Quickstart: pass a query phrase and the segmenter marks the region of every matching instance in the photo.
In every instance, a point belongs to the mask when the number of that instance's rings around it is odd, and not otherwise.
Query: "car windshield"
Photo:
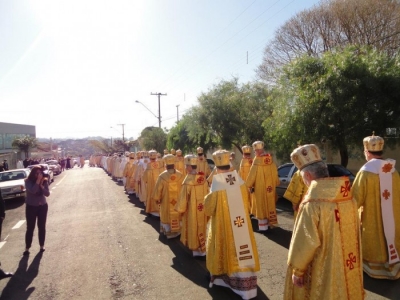
[[[23,179],[27,177],[26,175],[27,174],[22,171],[11,171],[13,172],[8,172],[0,173],[0,182],[8,181],[13,180]]]
[[[50,165],[56,165],[59,163],[56,161],[47,161],[47,164]]]

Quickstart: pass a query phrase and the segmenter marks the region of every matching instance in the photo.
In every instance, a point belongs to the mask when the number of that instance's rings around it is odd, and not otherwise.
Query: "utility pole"
[[[125,124],[118,124],[116,125],[122,126],[122,136],[123,142],[125,142],[124,135],[124,128]]]
[[[177,122],[179,122],[179,108],[180,104],[178,104],[177,106],[176,104],[177,110]]]
[[[161,117],[160,102],[160,96],[167,96],[166,92],[165,94],[159,93],[151,93],[151,95],[157,95],[158,97],[158,114],[159,124],[159,128],[161,128]]]

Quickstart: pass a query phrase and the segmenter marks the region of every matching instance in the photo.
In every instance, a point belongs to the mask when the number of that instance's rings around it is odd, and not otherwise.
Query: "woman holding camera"
[[[38,233],[40,249],[41,252],[45,251],[44,242],[45,244],[46,224],[48,206],[46,199],[50,194],[49,189],[48,178],[44,176],[42,166],[34,166],[25,182],[26,192],[26,213],[27,229],[25,237],[26,249],[23,255],[29,255],[29,250],[31,246],[36,222],[37,219],[38,229]]]

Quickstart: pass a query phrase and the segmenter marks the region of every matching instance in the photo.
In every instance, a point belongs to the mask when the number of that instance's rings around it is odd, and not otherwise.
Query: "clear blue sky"
[[[223,0],[143,0],[109,1],[5,0],[0,0],[0,122],[35,125],[38,138],[54,138],[98,136],[117,138],[122,136],[122,127],[117,124],[125,124],[125,136],[137,138],[145,126],[158,126],[158,102],[157,97],[149,94],[159,92],[169,94],[161,98],[162,127],[172,128],[177,120],[177,104],[180,117],[192,106],[197,104],[197,97],[223,79],[229,79],[236,75],[242,82],[253,81],[256,77],[255,69],[261,62],[264,48],[278,27],[295,14],[319,2],[315,0]],[[153,114],[136,101],[142,102]],[[248,64],[245,58],[248,51]]]

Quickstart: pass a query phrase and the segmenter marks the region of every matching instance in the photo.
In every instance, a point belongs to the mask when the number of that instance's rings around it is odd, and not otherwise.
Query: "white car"
[[[0,173],[0,187],[3,199],[21,198],[21,197],[25,199],[26,196],[25,181],[31,171],[28,169],[17,169],[1,172]]]

